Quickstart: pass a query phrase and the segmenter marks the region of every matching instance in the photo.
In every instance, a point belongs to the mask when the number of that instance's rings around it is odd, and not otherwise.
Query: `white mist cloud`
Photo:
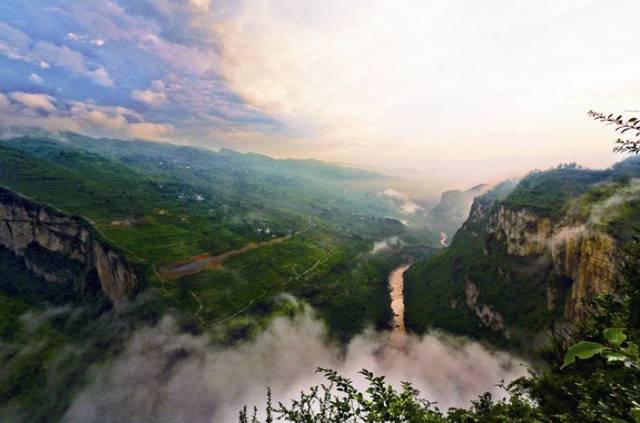
[[[629,184],[617,190],[611,195],[605,199],[593,205],[590,210],[589,223],[594,224],[601,224],[611,220],[619,215],[621,206],[629,202],[640,198],[640,179],[634,178],[629,183]]]
[[[400,211],[405,214],[413,214],[419,211],[424,209],[413,202],[407,194],[389,188],[384,191],[381,194],[393,199],[400,203]]]
[[[213,345],[207,337],[180,333],[172,319],[167,317],[157,326],[139,330],[126,345],[122,354],[107,365],[93,370],[94,382],[75,399],[65,418],[71,422],[236,422],[238,410],[244,405],[264,405],[267,386],[271,386],[275,400],[285,402],[298,396],[300,391],[324,380],[313,371],[319,366],[333,368],[356,380],[356,385],[363,387],[365,382],[355,374],[363,368],[385,375],[398,388],[401,381],[411,381],[421,392],[423,397],[440,402],[439,407],[463,406],[483,392],[489,391],[499,396],[503,394],[494,385],[502,380],[512,380],[525,374],[517,359],[504,353],[492,352],[478,344],[438,334],[409,338],[407,348],[401,351],[388,346],[388,334],[369,331],[357,337],[343,350],[329,343],[324,325],[309,311],[293,319],[278,318],[263,332],[253,340],[244,342],[232,348],[222,349]]]
[[[390,250],[395,247],[398,247],[402,245],[402,241],[397,237],[390,237],[384,239],[380,241],[375,241],[372,249],[370,254],[375,254],[381,252]]]

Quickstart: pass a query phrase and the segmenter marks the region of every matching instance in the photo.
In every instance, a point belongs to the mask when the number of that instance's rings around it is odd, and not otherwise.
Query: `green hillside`
[[[548,255],[534,254],[522,256],[509,253],[504,242],[498,239],[490,230],[499,208],[516,211],[524,209],[541,219],[550,218],[552,227],[585,225],[613,237],[621,247],[632,238],[633,228],[640,226],[640,200],[637,194],[637,180],[632,179],[640,176],[640,161],[633,157],[607,170],[590,170],[571,165],[540,172],[533,172],[518,183],[504,183],[476,199],[470,217],[454,237],[450,246],[431,257],[416,264],[405,274],[406,323],[411,330],[421,333],[432,327],[491,341],[500,345],[529,349],[536,348],[535,335],[562,317],[565,298],[572,281],[556,272]],[[469,285],[478,289],[477,303],[488,305],[504,319],[505,328],[500,330],[490,328],[481,322],[475,312],[469,305]],[[551,308],[548,304],[548,288],[553,290],[555,303]],[[602,218],[595,219],[594,214],[602,208]]]
[[[395,205],[377,194],[375,185],[366,186],[367,181],[384,179],[383,175],[311,161],[276,160],[253,154],[241,154],[226,150],[217,153],[203,149],[145,142],[93,139],[67,133],[64,138],[22,138],[2,141],[0,149],[0,183],[38,201],[51,204],[69,214],[83,216],[90,220],[104,237],[117,246],[131,259],[144,263],[145,279],[156,296],[143,310],[160,315],[173,308],[184,313],[185,318],[205,328],[230,316],[245,331],[253,330],[276,311],[278,294],[285,292],[298,296],[315,306],[327,320],[334,336],[345,339],[360,331],[367,325],[386,326],[391,321],[386,278],[388,270],[404,259],[400,254],[369,254],[375,241],[391,236],[400,236],[408,244],[422,247],[412,253],[428,254],[435,237],[426,230],[410,229],[391,217],[400,215]],[[206,253],[213,255],[289,235],[288,241],[257,249],[231,259],[221,269],[211,269],[170,282],[160,280],[156,271],[159,266]]]

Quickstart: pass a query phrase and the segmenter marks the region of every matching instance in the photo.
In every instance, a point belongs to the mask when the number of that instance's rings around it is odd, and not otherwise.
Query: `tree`
[[[626,121],[622,114],[614,118],[614,114],[606,115],[602,113],[589,110],[588,115],[594,119],[602,122],[608,125],[615,125],[616,127],[615,132],[619,133],[622,136],[616,140],[616,147],[614,147],[614,152],[627,153],[632,153],[636,154],[640,153],[640,119],[636,117],[627,118]],[[627,134],[625,139],[621,138],[624,133]]]

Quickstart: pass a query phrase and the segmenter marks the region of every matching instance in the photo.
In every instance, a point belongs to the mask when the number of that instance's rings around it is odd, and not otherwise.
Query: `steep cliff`
[[[553,272],[559,276],[571,281],[571,285],[564,309],[564,317],[570,320],[579,317],[586,301],[593,299],[596,295],[609,291],[615,278],[617,246],[613,237],[586,224],[572,225],[567,222],[553,223],[550,218],[540,217],[531,211],[522,209],[515,210],[502,205],[497,207],[490,219],[488,227],[489,233],[495,234],[496,238],[504,243],[509,254],[523,257],[548,256]]]
[[[35,274],[52,283],[74,283],[78,290],[83,291],[98,288],[118,307],[122,305],[139,284],[140,279],[133,268],[116,250],[100,237],[87,221],[78,217],[70,217],[51,207],[34,202],[4,187],[0,187],[0,245],[22,258],[26,267]]]
[[[623,247],[640,221],[640,186],[638,161],[632,161],[601,172],[575,167],[561,167],[545,172],[532,173],[515,186],[499,187],[476,199],[466,220],[448,248],[429,260],[417,264],[407,273],[405,286],[406,324],[410,330],[421,332],[430,327],[441,327],[454,332],[490,339],[499,343],[529,343],[534,335],[558,320],[574,321],[583,315],[585,304],[599,294],[610,291],[617,276],[617,264]]]

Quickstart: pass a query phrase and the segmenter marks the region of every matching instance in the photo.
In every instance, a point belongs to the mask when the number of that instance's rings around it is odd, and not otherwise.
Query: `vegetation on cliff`
[[[571,164],[544,171],[532,172],[509,191],[503,186],[476,199],[468,220],[454,237],[450,246],[427,260],[415,264],[406,274],[405,294],[407,327],[419,334],[432,327],[489,340],[502,345],[530,350],[538,348],[545,339],[535,337],[563,317],[570,317],[579,312],[581,301],[607,289],[615,272],[613,268],[619,252],[630,239],[640,221],[638,214],[640,208],[637,178],[640,174],[639,159],[630,158],[606,170],[590,170]],[[505,325],[490,324],[500,317]],[[487,318],[487,312],[493,313],[493,320]]]

